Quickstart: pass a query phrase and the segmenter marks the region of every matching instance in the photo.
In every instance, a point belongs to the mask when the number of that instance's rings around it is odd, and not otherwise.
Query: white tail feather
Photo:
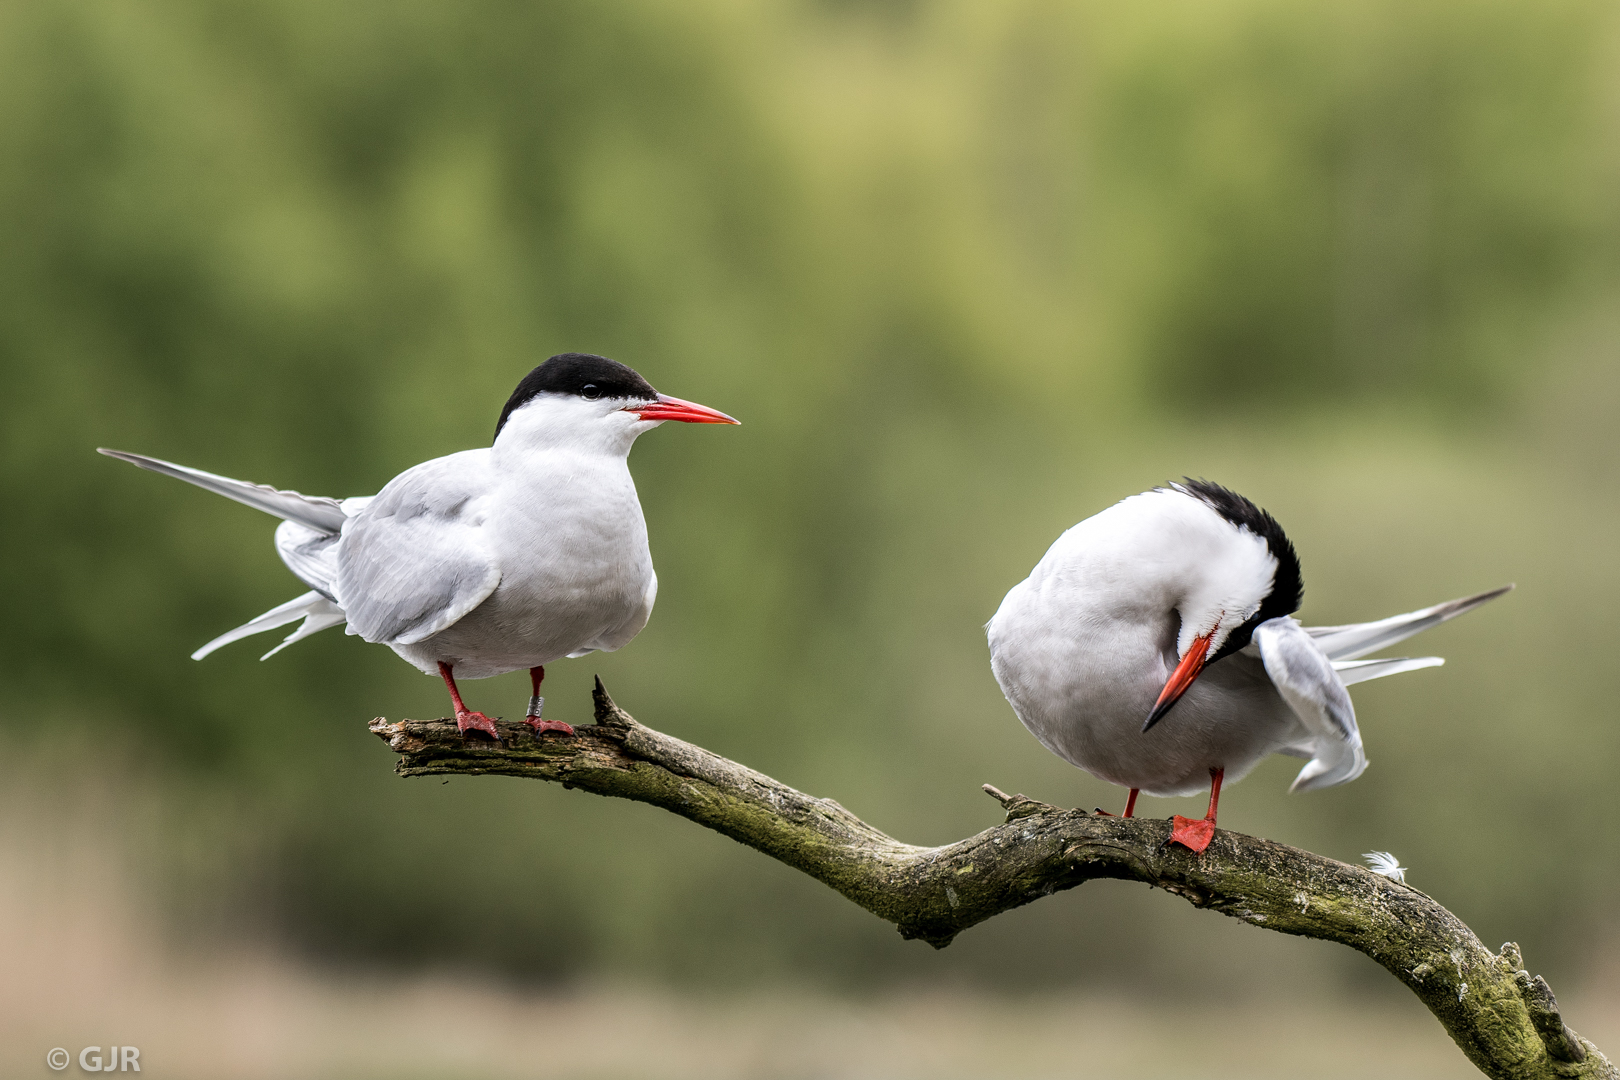
[[[280,643],[262,656],[261,661],[266,660],[291,644],[323,630],[344,624],[346,620],[344,613],[331,604],[334,610],[330,612],[311,612],[297,629]]]
[[[279,645],[260,659],[266,659],[287,645],[321,630],[344,623],[345,619],[342,609],[330,600],[316,592],[311,591],[293,599],[214,639],[191,654],[192,660],[201,660],[226,644],[303,619],[304,623]]]
[[[158,473],[182,480],[281,518],[296,522],[323,533],[338,533],[345,522],[345,513],[339,501],[328,497],[307,496],[295,491],[285,491],[241,481],[137,454],[98,447],[98,452]]]
[[[1408,671],[1444,665],[1445,660],[1439,657],[1421,657],[1417,658],[1397,658],[1370,660],[1342,660],[1333,662],[1333,666],[1342,684],[1347,686]]]
[[[1325,627],[1306,627],[1306,632],[1316,639],[1318,647],[1333,660],[1352,660],[1382,649],[1474,609],[1512,590],[1512,584],[1497,589],[1450,601],[1428,608],[1367,623]]]

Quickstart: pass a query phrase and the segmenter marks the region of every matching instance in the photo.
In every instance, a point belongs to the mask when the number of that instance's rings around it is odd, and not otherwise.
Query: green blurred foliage
[[[161,809],[141,819],[151,879],[183,943],[261,934],[324,959],[479,967],[530,980],[631,972],[685,981],[967,979],[1173,984],[1221,966],[1235,986],[1366,978],[1359,957],[1238,927],[1143,890],[1099,883],[992,922],[936,956],[797,874],[658,812],[513,781],[399,782],[366,719],[442,714],[442,690],[382,649],[328,633],[259,665],[265,637],[192,665],[196,645],[299,591],[272,553],[268,518],[91,453],[106,444],[309,493],[366,494],[415,461],[485,442],[510,386],[547,354],[588,349],[632,363],[659,388],[741,416],[741,429],[660,429],[633,453],[662,584],[652,625],[622,653],[555,665],[546,684],[553,716],[584,721],[593,673],[640,719],[842,803],[912,842],[946,842],[996,820],[983,781],[1060,803],[1113,805],[1120,794],[1049,756],[1018,726],[991,679],[980,626],[1061,529],[1121,497],[1183,474],[1221,479],[1275,511],[1304,554],[1311,620],[1369,619],[1517,579],[1519,593],[1422,641],[1451,665],[1356,691],[1373,768],[1348,788],[1290,799],[1290,762],[1271,762],[1223,802],[1223,823],[1338,856],[1387,847],[1488,940],[1517,937],[1539,970],[1578,969],[1593,933],[1612,933],[1620,829],[1607,809],[1620,733],[1611,720],[1616,504],[1614,14],[1596,2],[1058,3],[418,2],[27,0],[0,8],[0,338],[6,619],[0,719],[10,752],[73,783],[87,756],[148,782]],[[473,707],[514,713],[528,688],[513,675],[466,687]]]

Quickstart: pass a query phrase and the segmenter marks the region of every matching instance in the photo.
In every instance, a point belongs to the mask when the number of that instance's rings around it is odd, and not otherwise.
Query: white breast
[[[656,586],[642,510],[625,459],[617,454],[550,452],[501,463],[482,530],[501,577],[492,595],[453,626],[416,646],[396,646],[396,652],[428,672],[441,660],[453,664],[458,676],[477,678],[549,663],[565,656],[618,648],[635,636],[649,618]]]

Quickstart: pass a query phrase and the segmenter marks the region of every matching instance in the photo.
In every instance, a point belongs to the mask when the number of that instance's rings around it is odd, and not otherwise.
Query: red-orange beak
[[[1164,687],[1142,730],[1145,733],[1164,717],[1177,701],[1188,690],[1204,668],[1209,647],[1215,631],[1193,640]]]
[[[695,403],[659,393],[657,403],[631,405],[624,410],[636,413],[641,420],[672,420],[695,423],[740,424],[736,419],[720,411]]]

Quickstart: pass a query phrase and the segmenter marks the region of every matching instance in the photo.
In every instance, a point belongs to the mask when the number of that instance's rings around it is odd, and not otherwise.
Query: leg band
[[[544,700],[543,696],[535,695],[530,698],[526,716],[538,718],[542,715]]]

